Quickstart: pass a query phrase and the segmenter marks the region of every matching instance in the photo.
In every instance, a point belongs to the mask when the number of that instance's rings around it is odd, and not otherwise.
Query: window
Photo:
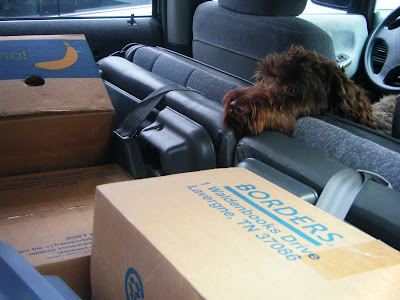
[[[131,14],[135,14],[135,16],[150,16],[152,12],[152,0],[0,0],[0,18],[32,18],[55,17],[97,17],[120,16],[130,16]]]
[[[305,10],[304,9],[303,14],[343,14],[347,12],[345,11],[326,7],[312,3],[311,0],[308,0],[307,3]]]
[[[308,0],[307,3],[305,10],[304,9],[303,14],[323,14],[342,13],[346,13],[346,12],[339,10],[325,7],[312,3],[311,0]],[[217,0],[212,0],[215,1],[219,1]],[[390,1],[394,1],[392,0],[387,0]],[[381,0],[383,1],[385,0]]]
[[[387,9],[392,10],[400,6],[400,0],[376,0],[376,8],[377,10],[384,9],[384,10]]]

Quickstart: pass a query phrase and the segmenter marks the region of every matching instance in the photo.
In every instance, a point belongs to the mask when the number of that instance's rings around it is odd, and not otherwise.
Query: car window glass
[[[342,14],[347,12],[345,11],[326,7],[312,3],[311,0],[308,0],[307,3],[305,10],[304,9],[303,14]]]
[[[59,16],[66,17],[101,17],[124,16],[129,16],[133,14],[136,16],[150,16],[152,12],[152,0],[0,0],[0,18],[32,18],[55,17]]]
[[[400,6],[400,0],[376,0],[376,10],[386,9],[390,9],[391,10],[396,8]]]
[[[322,14],[341,13],[347,13],[340,10],[329,8],[318,5],[311,2],[311,0],[308,0],[307,5],[303,13],[304,14]],[[212,0],[215,1],[219,1],[217,0]]]

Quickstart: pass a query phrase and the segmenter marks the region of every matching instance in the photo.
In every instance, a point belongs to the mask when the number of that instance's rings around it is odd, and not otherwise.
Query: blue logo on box
[[[127,271],[125,278],[125,286],[126,296],[127,300],[137,300],[144,299],[144,294],[142,282],[140,277],[136,270],[130,267]]]
[[[31,76],[38,76],[42,78],[100,78],[99,71],[86,40],[80,39],[70,39],[66,40],[52,39],[45,39],[43,40],[12,40],[0,41],[0,68],[3,72],[0,72],[0,80],[11,80],[24,79]]]

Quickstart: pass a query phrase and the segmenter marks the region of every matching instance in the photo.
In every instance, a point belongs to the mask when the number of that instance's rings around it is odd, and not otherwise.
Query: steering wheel
[[[372,83],[385,92],[400,92],[400,85],[391,84],[392,79],[400,75],[400,20],[395,21],[400,15],[400,6],[391,12],[373,31],[367,44],[364,56],[365,69],[368,76]],[[378,73],[375,73],[373,66],[373,52],[375,45],[377,42],[381,43],[387,47],[387,54],[386,59],[382,68]]]

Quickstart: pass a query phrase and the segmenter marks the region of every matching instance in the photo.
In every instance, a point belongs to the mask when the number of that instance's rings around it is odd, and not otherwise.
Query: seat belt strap
[[[341,220],[344,220],[357,196],[366,183],[372,177],[368,174],[362,174],[352,169],[345,169],[335,174],[328,182],[322,192],[316,204],[317,207]]]
[[[130,43],[126,45],[120,50],[116,51],[109,55],[110,56],[119,56],[127,59],[131,61],[132,61],[133,55],[137,49],[144,47],[145,47],[145,45],[137,43]]]
[[[145,98],[139,103],[135,107],[125,118],[118,129],[114,130],[120,137],[127,138],[134,136],[137,132],[139,126],[146,118],[150,113],[155,106],[160,102],[164,95],[171,91],[187,91],[198,92],[194,90],[181,85],[176,84],[164,86],[154,91]]]
[[[143,47],[148,47],[142,44],[131,44],[129,48],[128,45],[121,50],[121,53],[124,58],[132,62],[133,60],[134,55],[137,50]]]
[[[145,98],[138,104],[135,107],[125,118],[118,129],[114,130],[112,151],[115,153],[111,156],[115,158],[115,162],[119,163],[123,167],[136,179],[144,178],[147,176],[140,148],[134,136],[136,135],[139,126],[146,118],[154,107],[158,104],[165,94],[171,91],[196,91],[180,85],[168,85],[154,91]]]

